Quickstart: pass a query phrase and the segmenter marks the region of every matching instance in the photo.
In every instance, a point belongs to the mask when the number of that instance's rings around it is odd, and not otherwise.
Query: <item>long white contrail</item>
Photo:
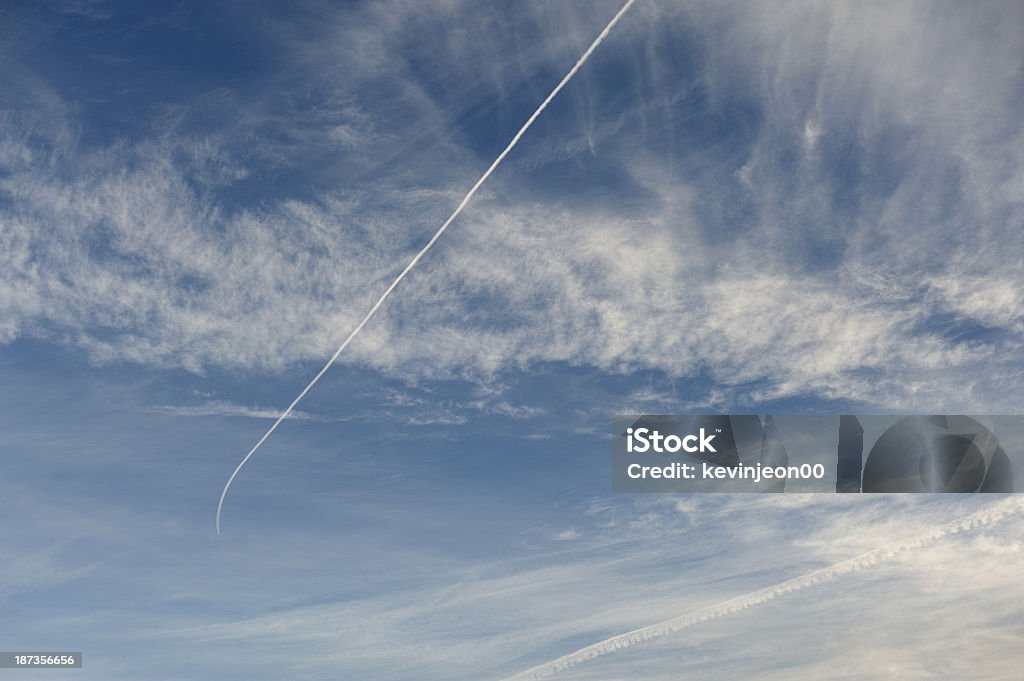
[[[700,623],[720,618],[828,580],[861,570],[892,559],[907,551],[927,545],[947,536],[978,527],[990,525],[1024,511],[1024,500],[1010,498],[994,505],[911,538],[894,542],[851,558],[760,590],[756,591],[664,621],[612,637],[509,677],[504,681],[529,681],[546,677],[584,662],[642,642],[661,637]]]
[[[475,183],[452,213],[423,248],[412,259],[388,287],[327,362],[270,427],[240,462],[229,478],[220,496],[216,514],[216,532],[220,535],[220,521],[223,504],[229,488],[240,471],[252,456],[277,428],[292,412],[297,405],[328,370],[350,343],[370,320],[398,285],[432,247],[466,206],[481,186],[516,145],[520,139],[553,99],[575,75],[633,4],[637,0],[628,0],[595,39],[570,70],[536,109],[504,149]]]

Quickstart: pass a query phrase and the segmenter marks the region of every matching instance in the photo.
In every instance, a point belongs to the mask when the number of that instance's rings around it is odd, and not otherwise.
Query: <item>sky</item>
[[[0,585],[0,650],[83,651],[82,670],[35,672],[40,678],[181,680],[504,679],[610,637],[759,591],[893,543],[914,546],[762,602],[556,671],[554,679],[1013,679],[1024,644],[1022,514],[1017,511],[947,534],[948,523],[1017,502],[999,495],[632,495],[611,493],[608,429],[614,414],[1019,413],[1024,393],[1024,8],[1020,3],[639,0],[347,351],[240,474],[226,500],[220,537],[213,532],[217,497],[233,467],[309,380],[621,6],[617,0],[297,2],[9,2],[0,5]]]

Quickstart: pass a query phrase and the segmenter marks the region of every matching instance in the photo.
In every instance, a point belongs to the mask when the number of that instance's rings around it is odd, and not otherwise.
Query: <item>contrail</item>
[[[668,635],[693,625],[712,620],[770,601],[780,596],[804,589],[815,584],[858,571],[892,559],[907,551],[927,545],[945,537],[974,528],[990,525],[1024,511],[1024,501],[1012,498],[912,538],[897,541],[834,564],[765,588],[655,624],[614,636],[510,677],[503,681],[527,681],[546,677],[584,662],[642,642]]]
[[[277,428],[291,413],[296,406],[328,370],[350,343],[370,320],[398,285],[432,247],[466,206],[481,186],[516,145],[520,139],[548,105],[586,62],[594,51],[605,39],[636,0],[628,0],[595,39],[570,70],[531,115],[504,149],[475,183],[452,213],[423,248],[412,259],[388,287],[327,362],[270,427],[240,462],[229,478],[220,496],[216,514],[216,532],[220,535],[220,518],[225,497],[232,483],[240,471],[252,456]]]

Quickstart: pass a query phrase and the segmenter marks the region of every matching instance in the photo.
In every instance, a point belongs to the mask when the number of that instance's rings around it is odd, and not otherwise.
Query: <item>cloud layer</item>
[[[547,361],[618,371],[657,370],[675,377],[708,375],[720,385],[721,401],[734,404],[801,395],[854,399],[895,408],[994,408],[1020,398],[1024,291],[1024,138],[1017,113],[1024,94],[1020,6],[995,2],[973,11],[961,6],[779,2],[750,8],[735,4],[641,5],[494,181],[353,348],[348,361],[406,377],[486,376]],[[601,26],[584,5],[487,15],[479,32],[462,31],[474,10],[451,2],[438,15],[401,3],[318,14],[315,29],[303,19],[275,23],[273,49],[289,73],[267,72],[264,83],[284,88],[281,98],[226,85],[151,109],[148,123],[107,143],[91,143],[89,118],[29,65],[7,77],[27,103],[0,118],[0,340],[41,337],[84,349],[95,362],[136,362],[160,367],[277,369],[326,357],[479,172],[480,160],[506,140],[549,75],[565,69],[570,46],[588,40]],[[441,25],[444,48],[425,59]]]

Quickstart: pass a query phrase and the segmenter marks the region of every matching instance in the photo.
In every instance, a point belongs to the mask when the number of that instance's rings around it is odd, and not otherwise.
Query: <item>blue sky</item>
[[[602,1],[463,2],[132,3],[81,0],[0,7],[0,608],[0,649],[83,650],[83,670],[38,674],[79,679],[501,679],[611,636],[770,586],[1002,503],[978,498],[610,494],[607,427],[616,413],[1018,413],[1024,396],[1024,31],[1020,3],[638,2],[355,343],[245,469],[226,500],[223,536],[212,532],[217,496],[231,469],[334,349],[621,5]],[[742,611],[562,670],[555,678],[724,679],[1012,678],[1021,663],[1020,513]]]

